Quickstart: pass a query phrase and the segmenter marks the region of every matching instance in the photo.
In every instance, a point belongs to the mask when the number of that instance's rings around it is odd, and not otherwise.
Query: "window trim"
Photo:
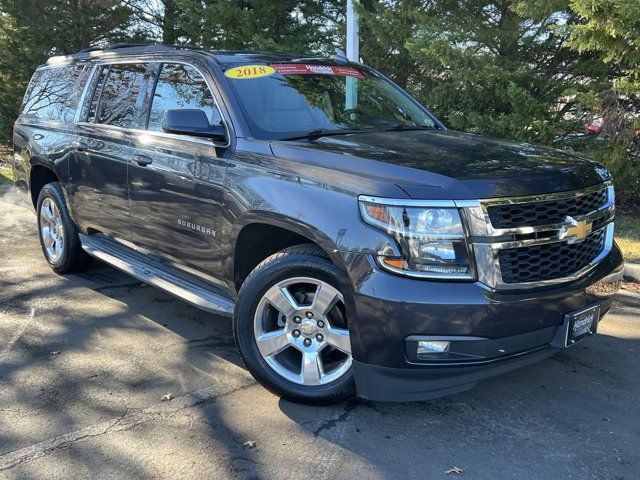
[[[152,109],[153,105],[153,101],[162,70],[163,68],[164,62],[159,62],[156,68],[154,73],[153,84],[150,91],[146,114],[144,120],[144,130],[149,132],[149,123]]]
[[[104,82],[101,86],[95,109],[95,115],[92,123],[98,125],[109,125],[107,124],[103,124],[98,122],[100,114],[100,108],[102,104],[103,95],[108,81],[111,73],[112,64],[106,66],[106,73],[104,78]],[[93,98],[96,94],[99,86],[100,77],[105,69],[100,69],[99,76],[97,80],[96,88],[90,100],[92,103]],[[116,124],[112,126],[117,126]]]
[[[89,124],[94,124],[94,122],[87,122],[86,119],[89,114],[90,105],[97,90],[99,85],[98,83],[100,74],[101,74],[103,67],[109,68],[109,65],[97,64],[93,64],[90,72],[86,80],[76,113],[73,123],[76,125],[80,123]],[[96,84],[91,89],[92,83],[96,80]],[[96,104],[96,118],[97,116],[97,108],[100,104]]]
[[[225,115],[215,95],[216,89],[202,69],[193,63],[183,60],[178,60],[169,57],[165,58],[154,58],[148,59],[142,58],[120,59],[122,60],[110,59],[96,62],[85,84],[78,108],[73,123],[73,125],[99,127],[104,129],[121,131],[126,133],[143,134],[153,135],[162,138],[186,141],[219,148],[229,148],[231,145],[231,137],[232,131],[229,125],[229,120]],[[96,75],[104,66],[111,67],[111,65],[124,64],[130,64],[132,63],[144,63],[148,65],[170,63],[190,66],[196,70],[203,78],[209,89],[225,129],[227,140],[226,144],[221,144],[212,140],[208,140],[187,135],[182,135],[153,131],[137,128],[128,128],[91,122],[87,122],[84,110],[87,94],[90,86]],[[154,85],[151,98],[155,95],[155,90],[159,77],[160,69],[157,69],[154,79]]]

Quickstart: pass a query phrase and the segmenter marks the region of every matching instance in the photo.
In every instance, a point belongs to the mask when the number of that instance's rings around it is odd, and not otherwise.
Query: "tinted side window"
[[[97,123],[129,128],[137,125],[136,106],[147,68],[147,64],[123,64],[121,65],[111,65],[98,105]]]
[[[22,115],[27,115],[45,119],[54,120],[70,121],[75,114],[77,97],[73,95],[74,89],[78,87],[78,79],[83,70],[84,66],[69,66],[71,67],[52,68],[47,67],[36,71],[27,90],[22,109]]]
[[[201,109],[205,111],[211,124],[216,125],[221,122],[221,118],[211,93],[202,75],[192,66],[178,64],[162,64],[156,88],[154,94],[149,118],[148,129],[154,131],[162,131],[162,126],[164,111],[172,109]]]

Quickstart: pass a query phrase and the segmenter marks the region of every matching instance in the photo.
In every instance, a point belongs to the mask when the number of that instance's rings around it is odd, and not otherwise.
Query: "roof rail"
[[[94,51],[107,50],[112,50],[124,48],[137,47],[143,47],[147,46],[158,45],[151,43],[119,43],[111,45],[104,47],[90,47],[79,51],[78,53],[85,53]]]
[[[101,50],[103,48],[99,47],[90,47],[83,49],[77,52],[78,54],[81,53],[85,53],[93,51]]]

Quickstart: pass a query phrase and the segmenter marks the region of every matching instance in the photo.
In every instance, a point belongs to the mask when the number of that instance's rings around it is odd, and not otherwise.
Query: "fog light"
[[[450,345],[449,341],[418,341],[417,353],[419,357],[422,354],[441,353],[448,352]]]

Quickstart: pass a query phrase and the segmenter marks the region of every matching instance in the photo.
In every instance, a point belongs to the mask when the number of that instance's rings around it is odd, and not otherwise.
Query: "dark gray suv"
[[[415,100],[374,69],[338,57],[324,58],[285,54],[219,52],[153,45],[117,46],[54,58],[35,71],[14,130],[14,165],[17,184],[29,190],[35,207],[44,256],[57,273],[80,271],[95,257],[211,313],[233,316],[233,330],[240,355],[255,378],[274,393],[300,402],[323,403],[342,400],[356,394],[369,399],[402,401],[433,398],[471,388],[478,380],[539,360],[594,334],[621,279],[623,259],[613,239],[614,192],[609,173],[599,164],[558,151],[450,131]]]

